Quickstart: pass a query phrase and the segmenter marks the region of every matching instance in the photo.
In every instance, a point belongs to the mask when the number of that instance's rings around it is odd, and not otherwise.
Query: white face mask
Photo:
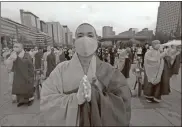
[[[75,48],[77,53],[81,56],[85,56],[86,57],[91,55],[94,54],[97,49],[98,45],[98,44],[97,40],[87,37],[82,37],[78,39],[75,41]]]

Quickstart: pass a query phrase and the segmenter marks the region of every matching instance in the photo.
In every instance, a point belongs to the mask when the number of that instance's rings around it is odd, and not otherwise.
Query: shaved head
[[[22,45],[24,44],[20,43],[16,42],[13,47],[13,50],[18,53],[22,51],[24,46]]]
[[[77,38],[81,37],[86,36],[94,38],[97,38],[96,30],[95,29],[92,25],[87,23],[82,23],[84,24],[79,25],[76,30],[75,35],[76,39]]]

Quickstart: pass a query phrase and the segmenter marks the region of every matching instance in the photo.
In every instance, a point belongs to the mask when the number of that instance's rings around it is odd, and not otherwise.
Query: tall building
[[[45,33],[48,33],[48,29],[47,25],[44,21],[40,20],[40,30]]]
[[[170,33],[176,32],[177,28],[179,24],[180,21],[181,23],[181,2],[160,2],[160,6],[158,8],[158,14],[157,21],[156,32],[162,32],[168,34],[172,34]]]
[[[64,36],[65,38],[64,33],[64,29],[62,25],[58,22],[47,22],[46,25],[47,23],[48,31],[48,35],[52,37],[53,41],[53,43],[57,43],[61,45],[64,44]]]
[[[113,31],[113,27],[109,26],[104,26],[102,29],[102,35],[103,37],[107,37],[110,36],[115,35],[115,31]]]
[[[38,30],[39,32],[40,28],[40,22],[39,17],[32,13],[32,12],[21,10],[23,9],[20,9],[20,13],[21,23],[22,24],[32,29]]]
[[[63,28],[64,26],[64,31],[65,39],[64,37],[65,41],[64,40],[65,43],[63,44],[68,45],[73,45],[73,35],[69,28],[67,27],[69,26],[64,25]]]

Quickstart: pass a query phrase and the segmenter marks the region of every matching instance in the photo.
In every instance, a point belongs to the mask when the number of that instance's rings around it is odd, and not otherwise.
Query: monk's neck
[[[85,73],[87,73],[91,60],[93,55],[90,55],[92,56],[86,57],[78,56],[82,67]]]

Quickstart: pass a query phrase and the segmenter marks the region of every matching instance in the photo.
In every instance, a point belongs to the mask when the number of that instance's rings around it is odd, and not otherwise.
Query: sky
[[[46,22],[55,21],[59,21],[61,25],[67,25],[72,32],[74,33],[76,29],[80,24],[85,22],[89,23],[94,26],[99,36],[102,36],[102,26],[112,26],[114,31],[118,34],[127,30],[130,28],[137,28],[140,30],[144,28],[148,28],[155,31],[157,19],[157,15],[159,4],[159,2],[2,2],[1,7],[1,16],[11,19],[20,23],[20,8],[26,11],[30,11],[36,15],[42,20]]]

